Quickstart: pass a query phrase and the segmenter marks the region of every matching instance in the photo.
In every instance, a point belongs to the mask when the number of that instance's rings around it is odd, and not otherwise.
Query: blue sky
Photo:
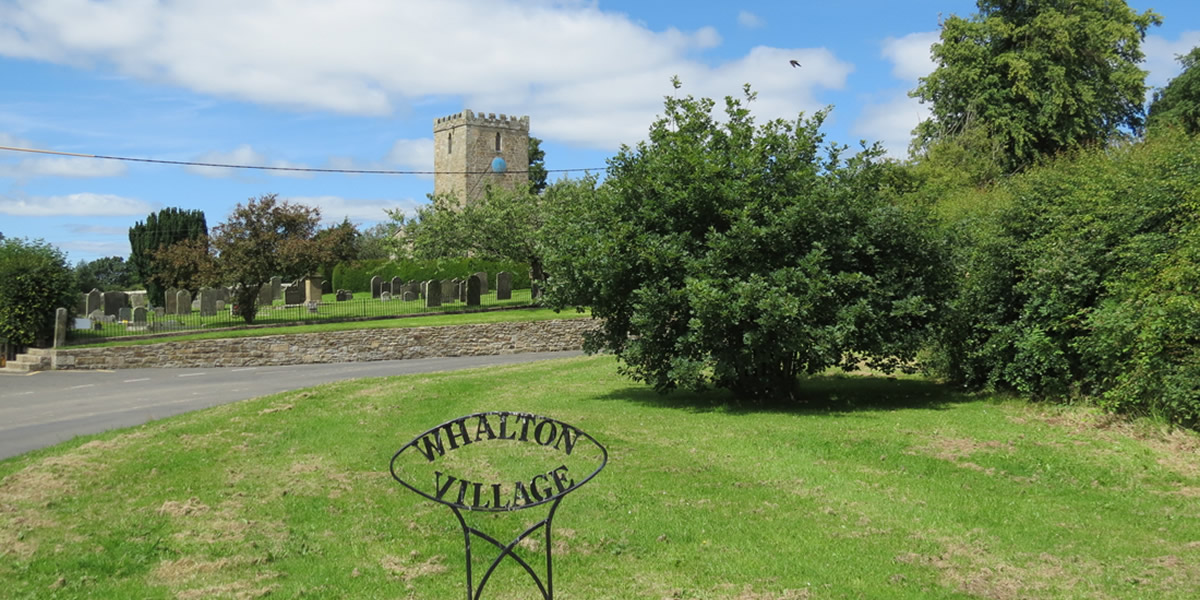
[[[687,93],[716,98],[738,94],[747,82],[760,94],[753,108],[760,120],[835,107],[825,129],[829,140],[855,145],[861,139],[880,142],[902,157],[910,131],[926,110],[905,95],[930,68],[928,45],[936,39],[939,16],[973,14],[974,0],[845,0],[841,2],[720,1],[382,0],[0,0],[0,145],[96,155],[273,166],[427,171],[432,169],[432,121],[463,109],[530,116],[532,134],[544,140],[547,169],[601,168],[621,144],[633,144],[643,137],[678,74]],[[432,190],[432,177],[416,175],[310,175],[143,164],[0,151],[0,234],[43,239],[66,251],[71,262],[128,254],[127,229],[150,213],[171,206],[204,211],[210,228],[224,221],[236,204],[267,193],[320,208],[328,224],[347,218],[365,227],[387,219],[385,209],[413,212]],[[1200,44],[1200,3],[1195,0],[1129,1],[1136,11],[1153,9],[1166,19],[1146,39],[1148,85],[1161,86],[1179,72],[1174,57]]]

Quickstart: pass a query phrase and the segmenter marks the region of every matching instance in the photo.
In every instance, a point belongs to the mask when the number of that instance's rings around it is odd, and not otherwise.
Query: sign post
[[[607,463],[607,450],[590,435],[575,427],[556,419],[525,413],[497,411],[472,414],[449,421],[423,432],[399,449],[391,460],[390,471],[397,481],[419,495],[449,507],[461,526],[465,547],[467,600],[480,600],[485,586],[503,560],[509,558],[522,567],[539,589],[544,600],[554,599],[552,525],[554,517],[564,497],[596,476]],[[463,513],[476,512],[509,512],[543,506],[548,506],[547,516],[527,527],[507,543],[469,524]],[[518,544],[537,535],[545,549],[544,577],[539,576],[536,568],[514,551]],[[477,538],[499,550],[476,585],[472,568],[472,541]],[[517,474],[496,482],[497,469]]]

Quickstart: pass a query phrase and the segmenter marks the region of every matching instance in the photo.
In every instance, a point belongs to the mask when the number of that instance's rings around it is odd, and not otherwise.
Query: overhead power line
[[[132,162],[185,166],[274,171],[348,174],[401,175],[472,174],[487,174],[491,170],[475,171],[439,171],[350,169],[294,167],[231,164],[128,157],[76,153],[29,148],[0,146],[0,150],[15,152]],[[605,168],[571,168],[569,169],[546,169],[546,173],[580,172],[587,171],[603,171]],[[528,170],[509,170],[510,173],[528,173]]]

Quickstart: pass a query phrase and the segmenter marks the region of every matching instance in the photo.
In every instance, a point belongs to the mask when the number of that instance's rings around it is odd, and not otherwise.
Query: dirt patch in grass
[[[1200,478],[1200,433],[1136,420],[1121,416],[1080,409],[1042,410],[1030,408],[1027,413],[1033,418],[1054,426],[1065,429],[1077,434],[1088,434],[1110,442],[1123,439],[1136,440],[1157,454],[1156,462],[1165,468],[1184,477]],[[1012,420],[1020,423],[1024,419],[1017,417]]]
[[[196,497],[192,497],[182,502],[170,500],[164,502],[156,512],[161,515],[176,517],[183,517],[202,514],[208,512],[210,507],[204,504]]]
[[[419,552],[414,550],[406,557],[399,557],[391,555],[386,556],[380,561],[380,565],[386,572],[408,584],[414,579],[424,576],[446,573],[447,569],[444,563],[445,557],[437,554],[421,561]]]

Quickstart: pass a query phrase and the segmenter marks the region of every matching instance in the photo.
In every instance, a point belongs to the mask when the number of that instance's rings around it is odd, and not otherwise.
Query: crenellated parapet
[[[466,125],[504,129],[528,133],[530,120],[528,116],[521,116],[491,113],[475,113],[469,109],[447,116],[434,119],[434,132],[440,131]]]

